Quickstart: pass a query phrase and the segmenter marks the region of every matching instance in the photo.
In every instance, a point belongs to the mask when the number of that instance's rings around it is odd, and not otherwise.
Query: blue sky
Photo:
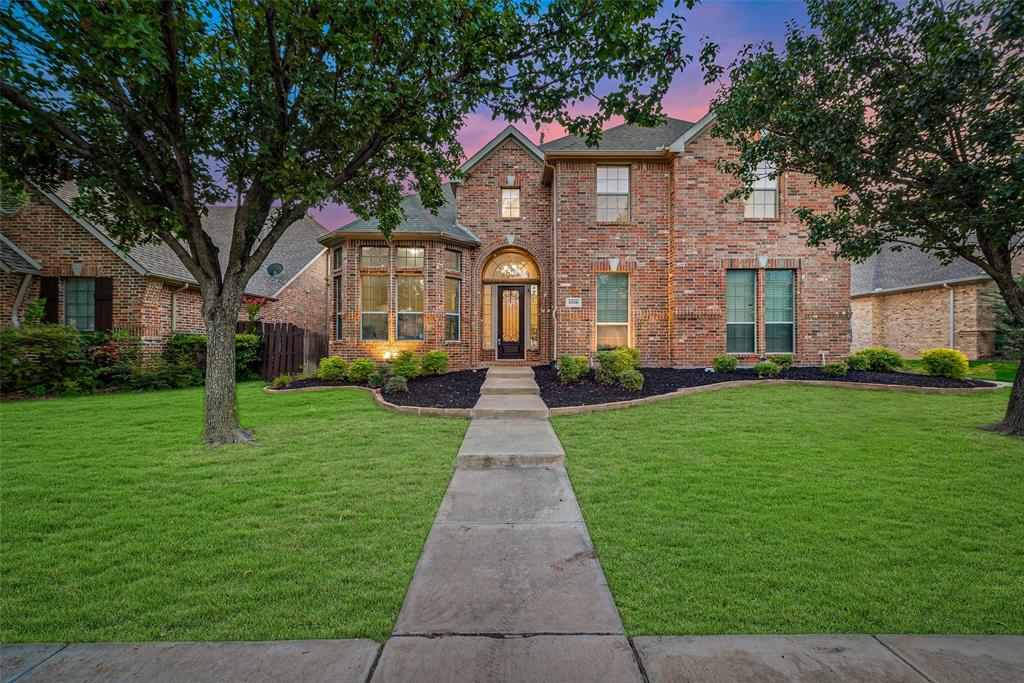
[[[745,44],[771,41],[779,45],[783,43],[787,21],[792,19],[802,24],[807,24],[806,8],[802,0],[705,0],[691,11],[681,10],[687,20],[687,52],[695,56],[694,63],[683,73],[677,76],[663,104],[665,112],[668,116],[694,121],[703,116],[714,93],[714,87],[704,85],[700,67],[696,60],[700,47],[700,38],[707,36],[721,47],[719,61],[727,65]],[[469,117],[459,138],[467,157],[475,153],[507,124],[503,120],[492,121],[488,112],[480,112]],[[353,214],[343,205],[331,205],[313,213],[320,222],[330,229],[338,228],[353,218]],[[536,142],[543,132],[547,141],[561,136],[561,130],[556,126],[548,126],[537,132],[532,126],[520,126],[521,131]]]

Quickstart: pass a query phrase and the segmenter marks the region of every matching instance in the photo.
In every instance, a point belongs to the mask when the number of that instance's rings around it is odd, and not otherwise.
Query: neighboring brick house
[[[46,298],[46,320],[64,322],[81,329],[126,329],[141,337],[149,354],[160,349],[173,332],[204,333],[200,296],[195,280],[168,246],[158,242],[121,250],[102,228],[77,215],[70,206],[77,190],[73,183],[66,183],[53,194],[30,188],[26,205],[0,212],[0,325],[18,325],[28,302],[38,297]],[[326,331],[327,299],[327,253],[317,241],[327,231],[310,217],[292,224],[248,284],[247,295],[270,299],[259,316],[269,322],[287,322],[318,331]],[[230,241],[235,207],[210,206],[203,227],[223,252]]]
[[[995,316],[992,308],[999,295],[990,277],[979,267],[963,259],[944,265],[934,256],[912,247],[905,247],[901,252],[886,248],[863,263],[853,265],[851,275],[851,301],[853,328],[853,350],[877,345],[890,348],[909,358],[919,358],[922,352],[934,348],[957,348],[971,360],[994,355]],[[1024,273],[1024,257],[1014,262],[1014,273]]]
[[[388,243],[380,234],[376,220],[355,220],[319,240],[332,250],[331,353],[385,359],[402,349],[450,351],[453,369],[500,363],[543,364],[562,354],[592,355],[596,350],[627,344],[640,350],[643,365],[704,366],[718,355],[733,353],[746,365],[768,353],[793,353],[801,364],[815,364],[847,355],[850,346],[849,265],[809,246],[792,209],[802,205],[827,210],[833,194],[803,176],[787,173],[778,179],[759,179],[749,200],[722,202],[736,180],[716,170],[716,160],[735,153],[707,134],[714,120],[710,114],[695,124],[674,119],[652,129],[623,125],[605,131],[599,149],[589,149],[579,138],[567,137],[537,146],[511,125],[464,164],[465,180],[445,186],[446,205],[435,215],[424,208],[415,194],[405,199],[406,218]]]

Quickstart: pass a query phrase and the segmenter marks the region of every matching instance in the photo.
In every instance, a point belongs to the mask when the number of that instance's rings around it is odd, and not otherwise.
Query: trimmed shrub
[[[781,373],[782,369],[780,366],[771,361],[762,361],[754,365],[754,369],[759,378],[771,378],[776,377]]]
[[[154,368],[141,370],[134,378],[133,386],[137,389],[167,389],[191,387],[203,385],[204,379],[203,372],[193,365],[179,364],[161,364]]]
[[[262,344],[262,338],[257,334],[237,333],[235,337],[235,348],[236,376],[243,379],[254,379],[258,375],[257,368],[260,361],[260,348]]]
[[[716,373],[727,373],[735,371],[738,366],[738,360],[735,356],[723,355],[714,358],[712,366]]]
[[[392,394],[408,392],[408,387],[407,380],[404,376],[396,375],[389,378],[384,385],[382,391],[385,394]]]
[[[786,354],[781,355],[773,355],[767,359],[779,366],[782,371],[788,370],[793,364],[794,360],[792,355]]]
[[[441,350],[432,350],[424,353],[422,361],[422,375],[441,375],[447,372],[450,358],[448,352]]]
[[[898,352],[879,347],[870,347],[856,352],[847,359],[847,363],[850,369],[880,372],[893,372],[899,370],[904,364],[904,359]]]
[[[599,351],[596,355],[599,366],[595,374],[596,381],[603,384],[612,384],[616,383],[620,374],[631,369],[635,370],[639,364],[639,350],[626,347],[620,347],[613,350]]]
[[[848,371],[847,363],[839,361],[841,362],[834,362],[825,364],[821,368],[822,373],[827,376],[834,377],[842,377],[847,375]]]
[[[631,391],[639,391],[643,389],[644,383],[644,376],[636,369],[626,369],[618,377],[618,384],[624,389]]]
[[[403,350],[398,352],[391,364],[391,370],[394,375],[410,379],[418,377],[421,373],[421,360],[418,354],[410,350]]]
[[[589,359],[585,356],[575,356],[563,355],[558,358],[558,370],[557,370],[559,381],[563,384],[571,384],[576,382],[586,376],[589,371]]]
[[[366,358],[356,358],[349,364],[347,377],[350,381],[362,383],[367,381],[372,374],[377,370],[377,365],[373,360]]]
[[[140,364],[142,360],[142,343],[139,337],[126,330],[116,330],[111,333],[109,338],[118,345],[121,362],[136,366]]]
[[[924,352],[921,357],[921,365],[927,375],[961,380],[966,377],[969,366],[968,360],[963,353],[954,349],[936,348]]]
[[[382,388],[386,383],[390,376],[387,370],[383,368],[378,368],[371,374],[367,380],[367,383],[370,388],[377,389]]]
[[[342,381],[347,378],[348,368],[348,363],[342,358],[338,356],[329,356],[321,359],[318,368],[316,375],[318,379],[329,381]]]
[[[275,389],[281,388],[285,386],[293,380],[291,376],[284,374],[285,375],[280,375],[274,378],[271,383],[271,387]]]
[[[205,371],[207,338],[202,335],[188,334],[179,332],[172,335],[168,342],[167,349],[161,354],[161,358],[168,364],[192,364]]]
[[[25,392],[37,395],[62,392],[78,388],[78,381],[89,374],[79,334],[74,328],[66,325],[47,325],[27,326],[19,328],[6,328],[0,331],[0,386],[4,392]]]

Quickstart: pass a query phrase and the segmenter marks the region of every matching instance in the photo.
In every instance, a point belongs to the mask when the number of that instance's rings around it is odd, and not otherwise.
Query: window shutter
[[[95,278],[95,329],[99,331],[109,331],[112,327],[113,305],[113,285],[112,278],[106,277],[101,278]]]
[[[40,285],[40,297],[45,299],[45,307],[44,322],[49,323],[55,323],[59,322],[59,279],[56,277],[42,277]]]

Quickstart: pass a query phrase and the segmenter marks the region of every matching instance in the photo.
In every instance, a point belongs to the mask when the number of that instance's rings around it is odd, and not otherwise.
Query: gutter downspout
[[[946,283],[943,283],[943,287],[948,290],[949,294],[948,301],[948,348],[953,349],[955,348],[955,329],[954,322],[955,300],[954,289]]]
[[[552,275],[551,313],[552,323],[552,362],[557,362],[558,354],[557,343],[557,303],[559,299],[558,276],[558,217],[557,172],[553,171],[552,178]]]
[[[11,322],[14,327],[20,327],[20,325],[18,313],[24,303],[25,298],[30,288],[33,276],[31,273],[26,273],[23,278],[14,302],[11,314]]]
[[[181,288],[172,291],[171,298],[171,333],[173,334],[177,328],[177,317],[176,313],[177,307],[177,295],[187,289],[189,285],[186,282]]]

